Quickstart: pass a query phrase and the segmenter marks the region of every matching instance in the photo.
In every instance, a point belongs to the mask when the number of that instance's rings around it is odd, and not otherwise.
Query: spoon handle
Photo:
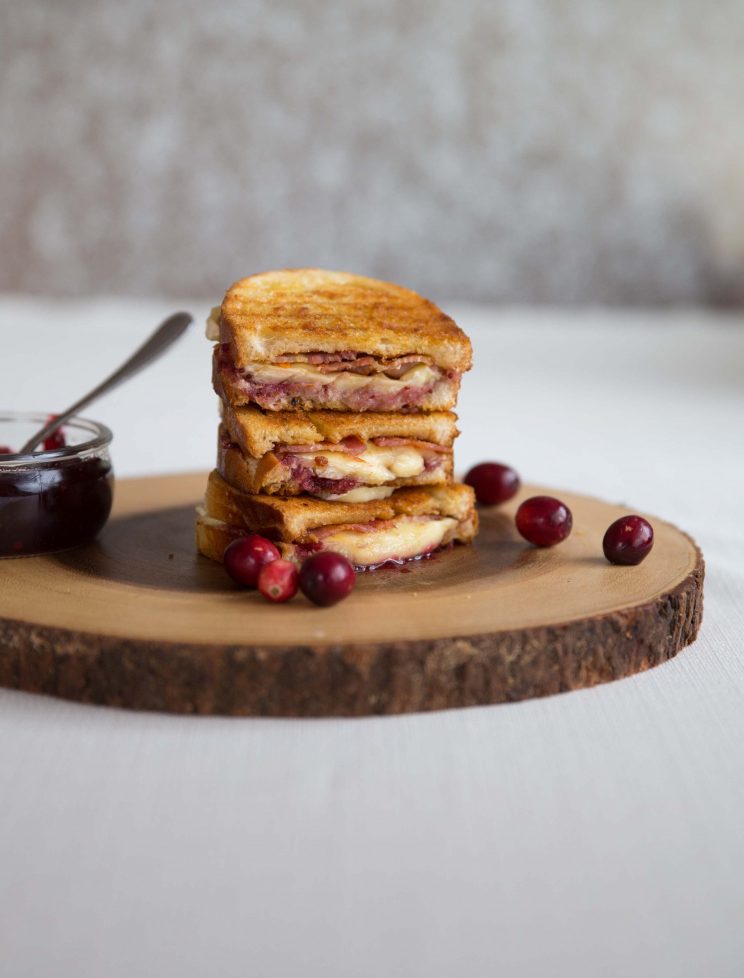
[[[25,454],[32,452],[34,448],[54,431],[96,399],[116,387],[162,355],[184,332],[194,319],[189,313],[179,312],[168,317],[139,349],[134,352],[117,370],[91,391],[63,412],[54,417],[21,448],[20,453]]]

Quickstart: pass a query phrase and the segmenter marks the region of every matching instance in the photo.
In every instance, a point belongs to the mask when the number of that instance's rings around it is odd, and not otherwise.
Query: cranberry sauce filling
[[[283,459],[283,463],[290,468],[292,479],[298,483],[306,493],[315,494],[329,494],[340,495],[362,486],[361,480],[355,477],[349,476],[336,479],[327,478],[316,475],[312,470],[302,463],[294,460],[290,456]]]
[[[57,465],[0,472],[0,557],[59,551],[90,542],[105,524],[111,508],[113,479],[110,463],[99,458],[62,460]]]
[[[346,391],[339,397],[338,389],[332,383],[306,383],[290,381],[279,383],[257,383],[238,375],[235,385],[245,396],[266,410],[280,410],[296,407],[305,402],[311,402],[315,404],[342,403],[345,408],[355,411],[377,410],[389,412],[402,411],[419,408],[438,385],[440,381],[425,386],[405,386],[395,392],[374,390],[371,386]]]

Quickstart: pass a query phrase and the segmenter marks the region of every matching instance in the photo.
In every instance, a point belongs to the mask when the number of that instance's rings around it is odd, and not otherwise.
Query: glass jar
[[[109,452],[112,433],[106,426],[89,420],[73,418],[62,426],[65,443],[63,447],[22,455],[13,453],[47,422],[49,415],[29,413],[0,413],[0,557],[16,557],[56,552],[83,545],[93,540],[106,523],[111,509],[113,490],[113,472]]]

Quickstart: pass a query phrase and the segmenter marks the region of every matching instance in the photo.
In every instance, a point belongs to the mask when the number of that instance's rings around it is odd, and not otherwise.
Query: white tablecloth
[[[483,458],[507,459],[529,480],[621,500],[677,523],[696,537],[707,558],[705,619],[700,640],[668,664],[634,678],[582,692],[513,705],[395,718],[317,721],[205,719],[126,713],[0,691],[0,975],[12,978],[72,975],[76,978],[302,976],[373,978],[468,976],[742,978],[744,963],[744,319],[699,313],[505,311],[455,308],[474,341],[476,367],[462,385],[459,469]],[[88,388],[143,338],[162,314],[184,303],[111,301],[69,305],[7,299],[1,302],[2,408],[57,409]],[[209,355],[199,327],[170,356],[90,411],[113,427],[118,475],[208,468],[214,455],[216,412],[209,386]]]

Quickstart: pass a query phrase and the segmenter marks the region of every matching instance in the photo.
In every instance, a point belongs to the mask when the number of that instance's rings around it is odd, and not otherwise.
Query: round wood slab
[[[627,568],[610,566],[602,557],[601,542],[606,526],[628,509],[570,493],[558,492],[574,512],[574,531],[566,542],[550,551],[532,548],[517,535],[512,518],[520,499],[546,490],[526,486],[515,500],[496,510],[481,509],[482,529],[474,546],[458,547],[404,568],[360,575],[352,597],[332,609],[316,608],[300,595],[284,607],[269,604],[259,594],[235,588],[220,568],[194,551],[194,506],[204,492],[205,474],[125,480],[117,484],[114,514],[98,542],[86,548],[48,557],[0,560],[0,685],[88,702],[141,709],[208,714],[302,716],[387,714],[513,701],[581,688],[635,673],[667,660],[695,638],[701,621],[704,567],[701,553],[687,535],[654,517],[655,549],[641,566]]]

